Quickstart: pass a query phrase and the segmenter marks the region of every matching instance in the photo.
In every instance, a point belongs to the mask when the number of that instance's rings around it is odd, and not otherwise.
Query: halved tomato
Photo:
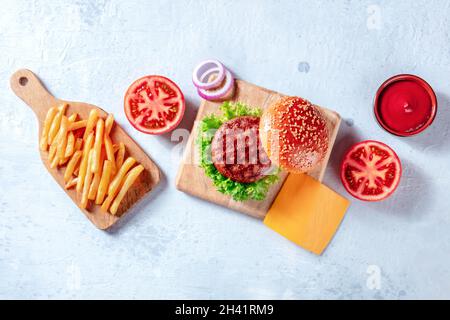
[[[402,172],[401,163],[396,153],[390,147],[383,143],[371,140],[367,140],[356,144],[348,150],[342,162],[341,169],[341,179],[344,186],[351,195],[361,200],[368,201],[379,201],[384,199],[391,195],[398,186]]]
[[[139,131],[149,134],[162,134],[173,130],[180,122],[184,114],[185,108],[185,102],[183,94],[177,85],[172,81],[166,77],[155,75],[149,75],[136,80],[128,89],[125,95],[124,107],[126,116],[132,125]]]

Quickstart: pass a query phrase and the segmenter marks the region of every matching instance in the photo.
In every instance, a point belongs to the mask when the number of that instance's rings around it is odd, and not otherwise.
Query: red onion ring
[[[234,79],[232,75],[229,70],[225,69],[225,78],[223,81],[223,85],[216,89],[210,90],[200,89],[199,87],[198,92],[198,94],[203,98],[207,100],[217,100],[223,97],[227,94],[228,94],[230,90],[234,85]]]
[[[195,86],[199,89],[210,89],[218,87],[224,79],[226,71],[224,67],[219,61],[215,60],[206,60],[198,65],[194,70],[192,80]],[[210,82],[205,82],[209,79],[203,76],[212,69],[217,69],[218,75],[214,80]]]
[[[204,83],[209,83],[209,81],[215,81],[217,77],[218,77],[220,72],[220,68],[219,67],[216,67],[212,68],[207,71],[201,76],[200,81]],[[223,81],[223,80],[216,86],[209,89],[214,89],[220,87],[220,86]],[[212,75],[216,74],[217,74],[215,78],[211,78]],[[225,71],[224,74],[223,78],[224,78],[225,78]]]

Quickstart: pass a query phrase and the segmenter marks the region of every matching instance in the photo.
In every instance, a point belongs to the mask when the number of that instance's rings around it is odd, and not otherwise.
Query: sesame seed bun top
[[[315,168],[324,158],[327,152],[328,146],[328,133],[327,122],[319,109],[308,101],[298,97],[285,97],[280,99],[273,104],[263,113],[260,123],[260,136],[263,147],[268,155],[272,162],[288,172],[299,173],[308,172]]]

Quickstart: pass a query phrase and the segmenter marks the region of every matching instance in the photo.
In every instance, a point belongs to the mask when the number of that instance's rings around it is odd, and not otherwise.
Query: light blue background
[[[450,298],[450,161],[450,1],[94,1],[30,1],[2,0],[0,20],[0,298],[414,298]],[[292,244],[254,219],[196,199],[177,191],[174,185],[178,162],[170,136],[148,136],[133,130],[124,118],[122,101],[125,90],[134,79],[147,74],[163,74],[178,83],[186,95],[188,110],[181,127],[189,128],[200,101],[191,83],[191,71],[199,61],[212,57],[221,60],[240,78],[287,94],[300,95],[318,104],[338,111],[344,120],[324,182],[340,193],[347,196],[337,176],[343,150],[355,141],[369,138],[384,141],[395,149],[402,160],[404,171],[400,187],[393,197],[381,203],[363,203],[355,200],[333,241],[323,256],[317,257]],[[114,113],[117,119],[155,160],[165,174],[163,185],[139,206],[119,227],[107,233],[95,229],[45,171],[37,151],[37,129],[34,113],[9,89],[9,78],[15,69],[28,67],[38,74],[54,95],[66,99],[90,102]],[[386,78],[399,73],[412,73],[422,76],[434,87],[439,99],[439,113],[433,126],[422,135],[404,139],[391,136],[379,128],[373,118],[372,102],[376,89]],[[377,270],[380,274],[378,286],[376,281]]]

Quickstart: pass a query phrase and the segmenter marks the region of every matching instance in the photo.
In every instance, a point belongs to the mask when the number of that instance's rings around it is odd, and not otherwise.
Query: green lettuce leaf
[[[240,116],[261,116],[262,110],[258,108],[253,108],[243,103],[238,102],[234,103],[227,101],[222,104],[220,108],[222,115],[217,115],[211,114],[203,119],[199,126],[199,134],[197,138],[197,144],[200,149],[200,165],[204,170],[206,175],[211,178],[218,191],[231,196],[235,201],[256,200],[264,200],[270,186],[278,181],[278,175],[280,170],[276,167],[270,174],[259,180],[251,183],[242,183],[236,182],[224,176],[216,169],[211,160],[211,143],[217,129],[225,122]]]

